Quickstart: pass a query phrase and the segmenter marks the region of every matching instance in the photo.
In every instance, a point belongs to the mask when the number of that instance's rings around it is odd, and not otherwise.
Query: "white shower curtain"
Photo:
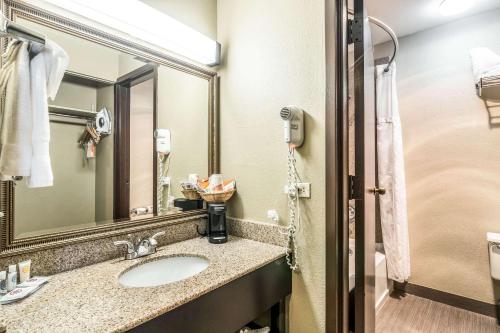
[[[394,62],[386,73],[387,65],[380,65],[376,67],[376,87],[377,139],[378,187],[387,189],[385,195],[379,196],[381,224],[384,247],[387,261],[389,279],[390,278],[401,283],[409,279],[410,273],[410,265],[406,197],[403,148],[401,125],[399,114],[396,81],[396,67]]]

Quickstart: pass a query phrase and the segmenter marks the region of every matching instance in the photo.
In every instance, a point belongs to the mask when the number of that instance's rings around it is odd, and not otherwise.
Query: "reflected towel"
[[[500,76],[500,55],[494,52],[490,49],[485,47],[477,47],[479,48],[474,48],[469,51],[471,59],[472,67],[475,83],[478,83],[483,77],[490,76]]]
[[[14,176],[29,176],[31,171],[32,149],[32,119],[30,91],[30,73],[28,43],[17,41],[13,41],[9,45],[3,57],[4,65],[0,72],[0,89],[4,96],[0,121],[0,178],[3,180],[10,180]]]
[[[45,45],[33,45],[33,51],[38,53],[31,61],[30,65],[31,85],[31,94],[33,121],[32,140],[32,160],[30,177],[28,179],[28,187],[44,187],[53,185],[53,176],[49,152],[50,132],[48,105],[47,98],[54,100],[65,72],[68,66],[69,60],[68,56],[64,50],[55,43],[47,39]]]

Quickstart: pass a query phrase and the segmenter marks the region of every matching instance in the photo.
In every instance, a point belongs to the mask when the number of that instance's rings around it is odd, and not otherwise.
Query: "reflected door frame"
[[[157,97],[158,75],[157,65],[151,64],[147,64],[139,68],[118,78],[115,84],[115,99],[114,140],[115,144],[114,155],[114,192],[113,217],[115,221],[126,220],[130,220],[130,112],[131,90],[132,87],[151,79],[153,80],[153,128],[157,129]],[[153,213],[157,215],[157,181],[153,182]],[[156,157],[157,153],[153,132],[151,136],[153,151],[153,156]],[[157,180],[157,175],[156,158],[154,158],[153,169],[153,179]]]

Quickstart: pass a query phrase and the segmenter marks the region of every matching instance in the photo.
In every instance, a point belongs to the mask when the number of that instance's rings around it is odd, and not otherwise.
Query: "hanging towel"
[[[408,280],[410,273],[410,263],[405,181],[403,147],[401,125],[399,114],[396,84],[396,66],[392,64],[388,72],[384,71],[387,65],[380,65],[376,67],[376,84],[377,146],[378,180],[379,187],[386,189],[386,194],[379,197],[381,222],[383,241],[387,262],[389,278],[401,282]]]
[[[46,40],[45,45],[33,45],[32,51],[37,53],[30,62],[31,88],[31,94],[33,121],[32,142],[33,151],[30,177],[28,179],[28,187],[44,187],[53,185],[53,176],[49,152],[50,132],[48,105],[47,98],[54,100],[65,72],[68,66],[69,58],[64,50],[52,41]]]
[[[472,67],[475,83],[478,83],[483,77],[488,76],[500,76],[500,55],[497,54],[490,49],[485,47],[477,47],[479,48],[474,48],[469,51],[471,59]]]
[[[9,44],[3,57],[4,65],[0,71],[0,90],[3,97],[1,114],[0,137],[0,178],[3,180],[10,180],[15,176],[29,176],[31,171],[32,147],[32,119],[30,91],[30,73],[28,43],[18,41],[14,41]]]

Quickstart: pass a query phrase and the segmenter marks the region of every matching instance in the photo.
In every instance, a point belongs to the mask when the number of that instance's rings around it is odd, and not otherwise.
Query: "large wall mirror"
[[[180,183],[193,174],[205,177],[218,169],[216,90],[216,72],[184,62],[68,20],[59,16],[15,2],[4,1],[5,13],[13,21],[41,33],[61,46],[69,54],[70,62],[55,101],[49,101],[51,138],[50,151],[54,180],[54,186],[41,188],[30,188],[24,179],[2,182],[2,251],[9,250],[85,235],[203,213],[203,210],[184,212],[173,206],[172,199],[182,197]],[[101,132],[96,134],[97,126]]]

